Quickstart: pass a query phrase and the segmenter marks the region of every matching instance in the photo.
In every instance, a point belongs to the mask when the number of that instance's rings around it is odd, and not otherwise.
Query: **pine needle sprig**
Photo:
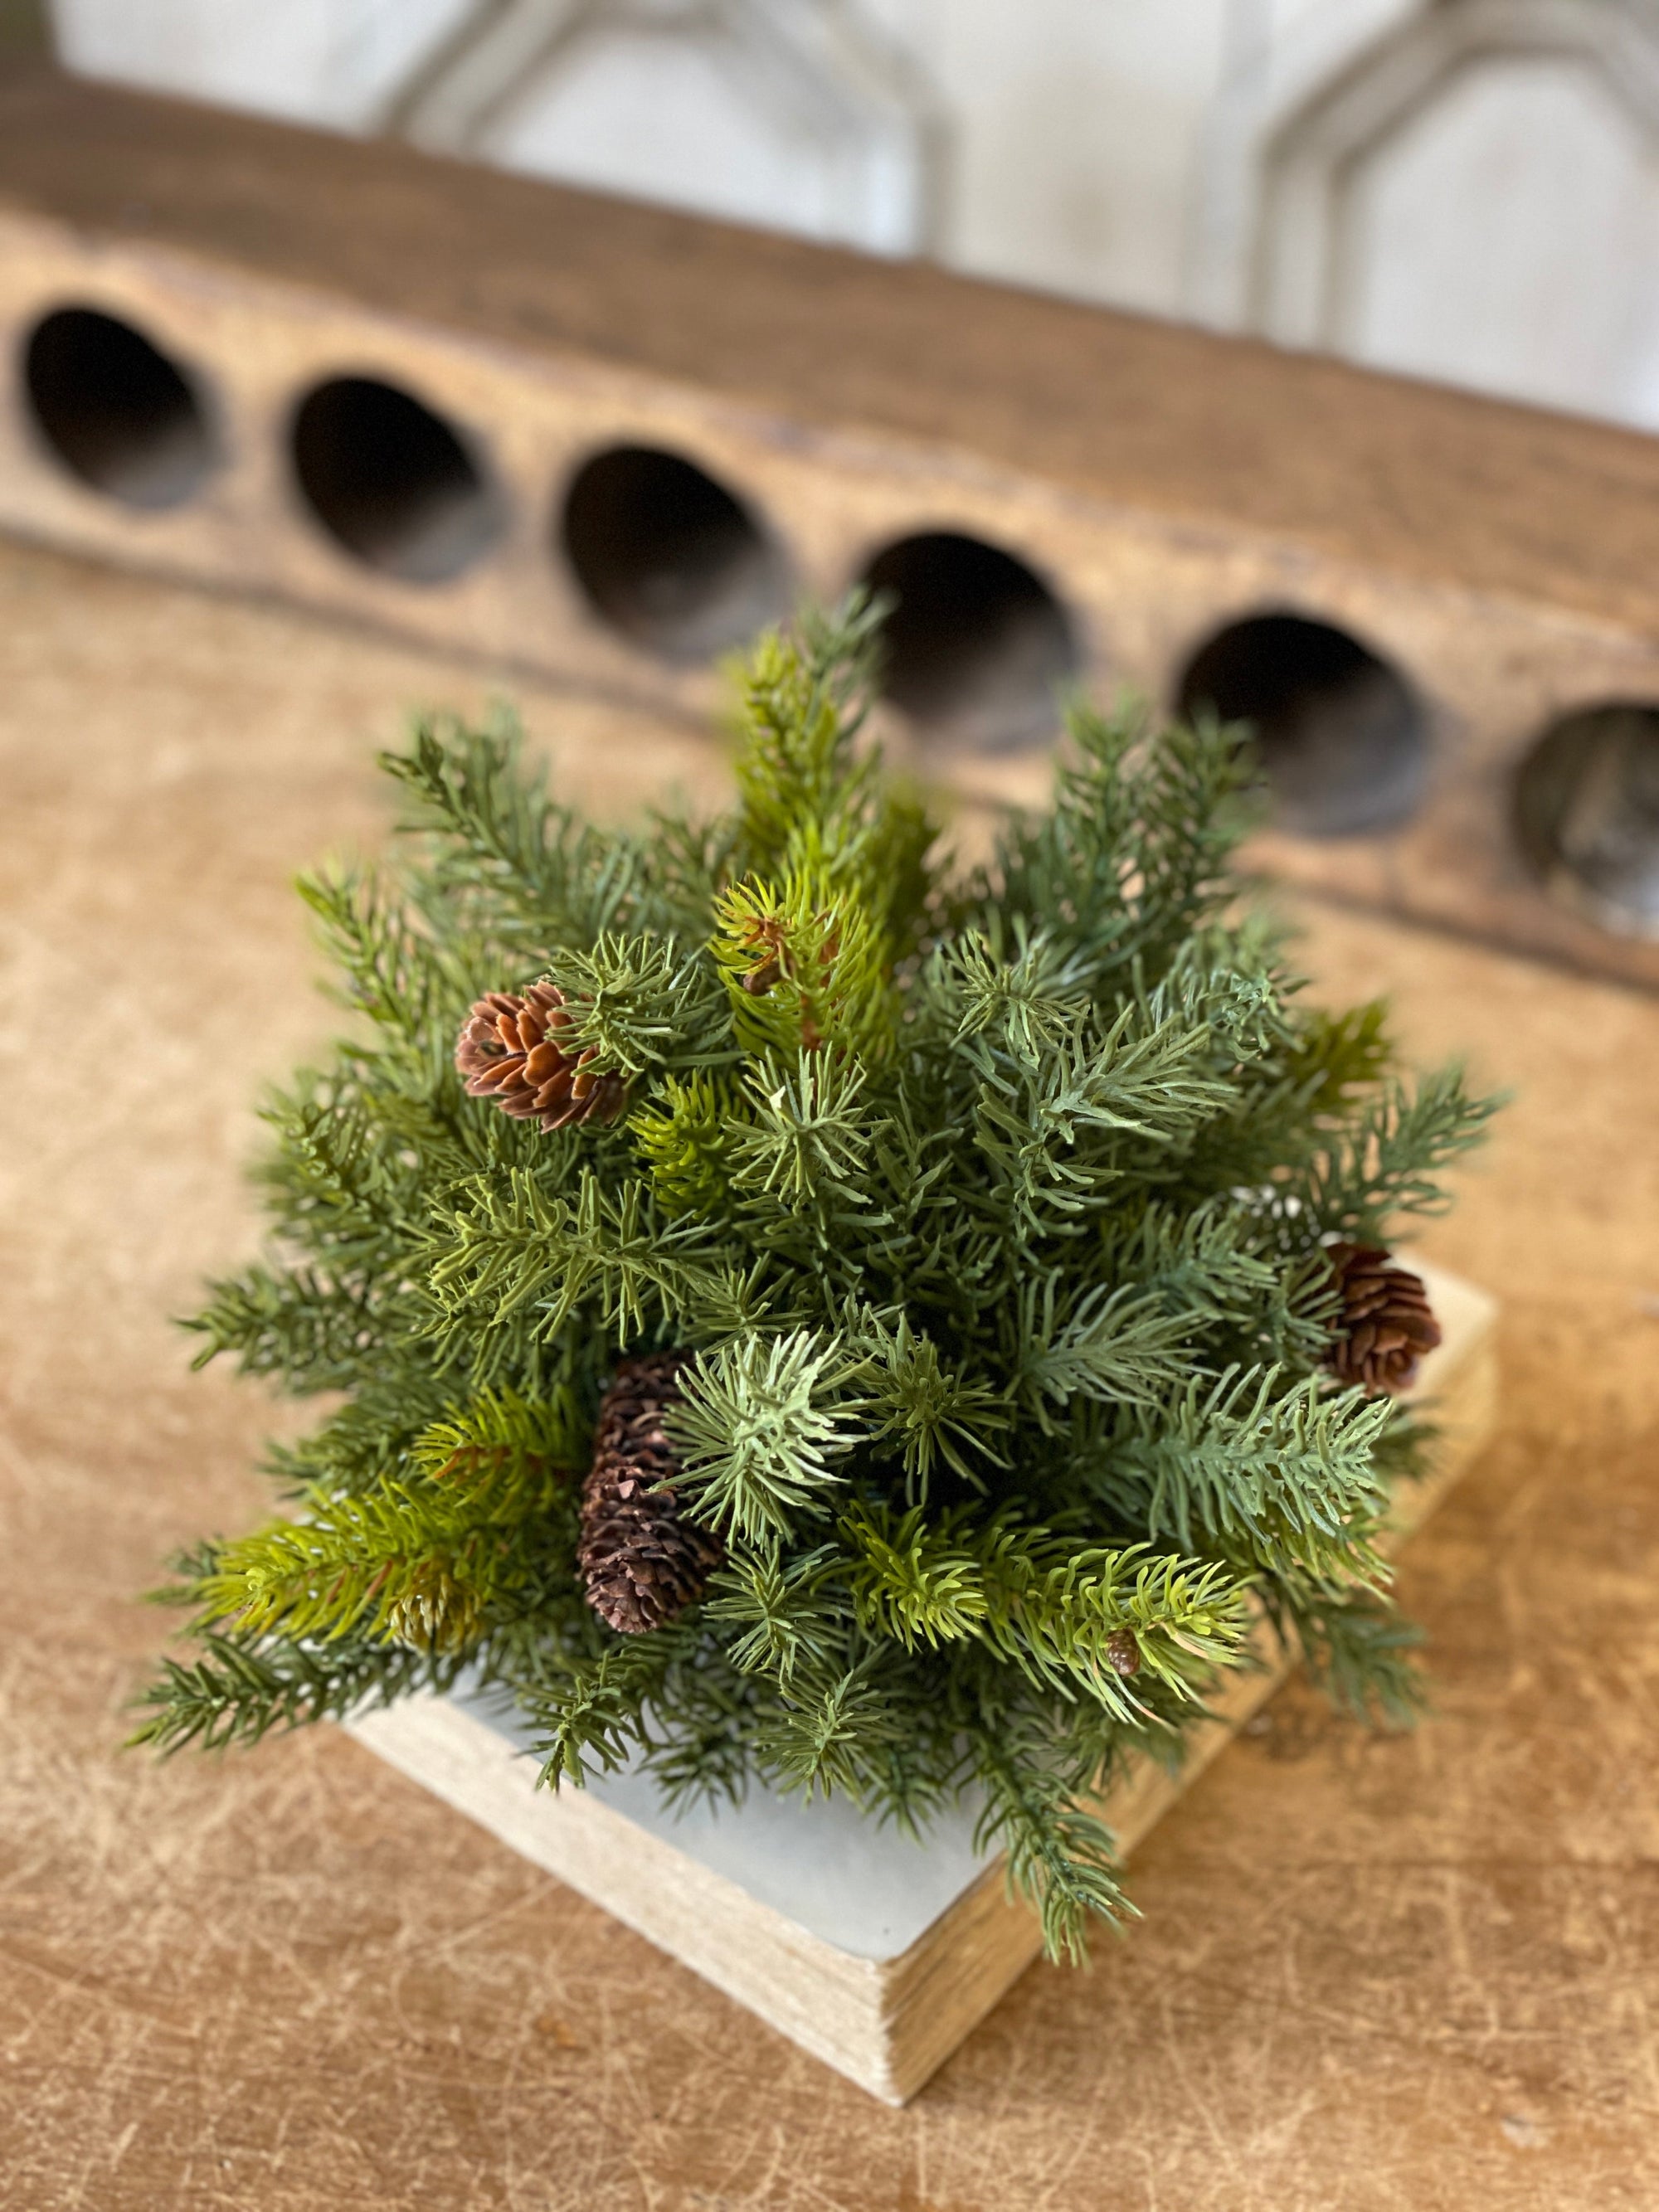
[[[459,1346],[485,1334],[493,1345],[511,1343],[502,1334],[516,1319],[541,1340],[556,1337],[579,1308],[592,1304],[607,1330],[623,1345],[640,1341],[654,1325],[684,1321],[731,1286],[722,1255],[683,1216],[677,1223],[660,1219],[651,1185],[633,1176],[607,1188],[600,1176],[584,1164],[570,1197],[551,1190],[535,1175],[514,1170],[503,1183],[480,1180],[467,1193],[471,1203],[436,1227],[427,1247],[430,1285],[436,1309],[429,1332],[444,1346]]]
[[[561,992],[571,1018],[571,1051],[592,1052],[594,1074],[614,1072],[635,1079],[654,1068],[685,1073],[732,1066],[740,1059],[726,996],[696,951],[683,950],[678,940],[605,931],[591,947],[554,948],[545,975]]]
[[[542,1780],[583,1786],[594,1772],[612,1772],[625,1764],[647,1737],[647,1711],[688,1644],[687,1632],[676,1624],[644,1636],[614,1641],[595,1657],[578,1657],[558,1665],[552,1680],[524,1686],[520,1702],[539,1735],[533,1749],[543,1762]]]
[[[343,861],[297,878],[296,888],[315,919],[317,936],[343,980],[334,995],[406,1047],[430,1054],[434,1047],[434,1017],[451,995],[437,949],[421,928],[399,889],[381,872]]]
[[[1146,1709],[1127,1684],[1144,1669],[1179,1697],[1236,1655],[1247,1627],[1243,1586],[1217,1563],[1150,1555],[1146,1545],[1107,1549],[1023,1525],[1006,1511],[977,1526],[963,1508],[931,1522],[921,1508],[896,1520],[884,1509],[865,1505],[844,1518],[841,1527],[858,1554],[850,1583],[860,1626],[913,1650],[975,1638],[1040,1689],[1084,1690],[1118,1719],[1129,1722]]]
[[[765,1674],[787,1693],[799,1676],[823,1679],[836,1670],[844,1656],[853,1608],[840,1584],[842,1563],[837,1546],[826,1544],[786,1564],[775,1550],[733,1550],[711,1584],[706,1608],[710,1620],[738,1632],[726,1647],[731,1662],[743,1673]]]
[[[465,1655],[437,1653],[418,1647],[341,1639],[319,1649],[286,1637],[243,1637],[206,1631],[198,1638],[198,1656],[188,1660],[163,1657],[160,1674],[138,1700],[146,1717],[126,1741],[167,1755],[191,1746],[210,1751],[254,1745],[268,1735],[393,1703],[418,1692],[441,1692],[453,1686],[468,1664]]]
[[[211,1284],[209,1304],[183,1324],[205,1340],[191,1362],[198,1369],[226,1352],[234,1352],[245,1374],[276,1376],[295,1395],[353,1388],[381,1363],[381,1346],[415,1316],[412,1304],[384,1295],[381,1285],[302,1265],[297,1267],[255,1262],[241,1276]]]
[[[632,838],[605,834],[547,799],[544,773],[526,769],[522,731],[511,710],[499,708],[481,729],[470,729],[454,718],[441,715],[417,720],[407,752],[382,754],[383,769],[402,786],[409,805],[400,827],[428,841],[429,899],[422,902],[443,928],[452,915],[501,946],[592,945],[605,930],[627,927],[636,916],[638,871]]]
[[[1416,1656],[1425,1642],[1422,1630],[1402,1616],[1389,1594],[1370,1589],[1343,1589],[1297,1577],[1263,1586],[1269,1613],[1284,1639],[1300,1654],[1312,1679],[1336,1706],[1363,1723],[1399,1730],[1410,1728],[1428,1708],[1428,1689]]]
[[[699,1071],[683,1079],[669,1073],[651,1100],[635,1113],[628,1126],[649,1173],[658,1204],[666,1221],[690,1215],[724,1224],[732,1198],[733,1139],[746,1114],[746,1101],[730,1079]]]
[[[1037,1906],[1047,1956],[1078,1965],[1087,1956],[1087,1929],[1094,1923],[1114,1925],[1139,1914],[1117,1880],[1113,1837],[1097,1815],[1078,1802],[1074,1789],[1045,1763],[1039,1751],[987,1731],[975,1737],[977,1776],[985,1791],[985,1804],[975,1829],[975,1845],[983,1853],[998,1848],[1005,1853],[1007,1890]]]
[[[1462,1070],[1454,1066],[1431,1073],[1411,1085],[1390,1075],[1366,1096],[1307,1178],[1304,1201],[1321,1220],[1354,1242],[1373,1242],[1398,1216],[1431,1218],[1446,1211],[1450,1202],[1443,1178],[1449,1164],[1482,1142],[1501,1098],[1469,1095]]]
[[[873,1132],[860,1103],[867,1079],[856,1062],[802,1050],[787,1070],[768,1064],[750,1074],[748,1113],[732,1132],[732,1177],[735,1190],[770,1199],[785,1212],[820,1216],[860,1206]]]
[[[196,1592],[207,1624],[233,1621],[245,1637],[278,1633],[293,1641],[343,1638],[400,1643],[430,1650],[455,1650],[477,1642],[490,1613],[509,1601],[528,1577],[524,1540],[532,1522],[540,1540],[569,1476],[519,1438],[490,1444],[455,1441],[470,1434],[465,1425],[446,1421],[411,1455],[431,1470],[420,1483],[389,1478],[372,1490],[342,1493],[313,1487],[301,1497],[299,1518],[280,1520],[222,1547]],[[512,1402],[496,1399],[490,1416]]]
[[[933,1339],[916,1329],[902,1310],[890,1324],[884,1316],[867,1309],[848,1320],[848,1338],[866,1357],[861,1380],[872,1443],[896,1445],[901,1455],[906,1504],[924,1504],[936,1469],[945,1469],[975,1489],[983,1492],[988,1471],[1007,1466],[999,1441],[1013,1423],[1014,1409],[1007,1393],[969,1375],[959,1363],[947,1363]]]
[[[1050,1267],[1037,1279],[1028,1275],[1020,1284],[1012,1312],[1006,1309],[1008,1368],[1020,1406],[1041,1430],[1054,1434],[1057,1425],[1050,1409],[1081,1396],[1118,1406],[1149,1407],[1186,1381],[1192,1365],[1189,1346],[1199,1319],[1190,1307],[1172,1309],[1157,1288],[1097,1285],[1077,1297],[1066,1312],[1066,1296],[1058,1270]]]
[[[1387,1498],[1375,1463],[1378,1441],[1394,1417],[1393,1402],[1351,1390],[1332,1394],[1321,1376],[1308,1376],[1286,1387],[1284,1375],[1272,1368],[1194,1377],[1157,1420],[1133,1426],[1095,1479],[1103,1501],[1158,1538],[1202,1550],[1206,1531],[1220,1553],[1277,1572],[1305,1571],[1344,1581],[1380,1583],[1386,1573],[1370,1542]]]
[[[683,1400],[670,1419],[670,1432],[679,1450],[694,1510],[710,1527],[755,1546],[780,1541],[790,1534],[797,1520],[822,1519],[830,1508],[827,1494],[843,1479],[835,1466],[857,1440],[844,1388],[857,1367],[838,1344],[799,1328],[785,1337],[751,1336],[700,1355],[682,1379]]]
[[[884,603],[857,592],[833,613],[804,614],[794,640],[773,634],[757,644],[744,679],[742,720],[744,740],[738,767],[740,874],[822,882],[834,893],[847,893],[878,924],[890,962],[915,949],[934,896],[936,870],[928,859],[937,830],[924,805],[883,769],[878,754],[857,744],[875,691]]]
[[[869,1650],[836,1678],[812,1684],[802,1694],[765,1709],[756,1733],[756,1758],[763,1771],[787,1793],[811,1798],[841,1794],[864,1808],[878,1805],[892,1796],[891,1757],[905,1735],[903,1710],[892,1693],[890,1654]]]

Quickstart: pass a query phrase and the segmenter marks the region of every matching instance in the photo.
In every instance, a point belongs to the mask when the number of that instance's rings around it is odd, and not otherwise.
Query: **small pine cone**
[[[623,1634],[642,1633],[668,1623],[700,1596],[725,1551],[718,1536],[684,1517],[672,1485],[682,1470],[663,1427],[663,1413],[678,1397],[678,1376],[688,1356],[671,1352],[623,1362],[601,1404],[595,1431],[592,1462],[584,1486],[578,1559],[588,1604],[611,1628]]]
[[[1358,1384],[1373,1395],[1405,1390],[1414,1381],[1419,1358],[1441,1342],[1441,1330],[1432,1313],[1421,1278],[1391,1263],[1386,1249],[1338,1243],[1325,1253],[1336,1276],[1341,1300],[1325,1364],[1344,1384]]]
[[[625,1079],[614,1073],[595,1075],[588,1066],[598,1048],[568,1053],[556,1040],[572,1024],[561,992],[550,982],[536,982],[523,995],[495,992],[474,1003],[458,1037],[454,1061],[469,1096],[491,1097],[509,1116],[538,1119],[544,1132],[586,1121],[612,1122],[620,1116],[628,1103]]]
[[[1115,1632],[1109,1638],[1106,1647],[1106,1656],[1114,1671],[1127,1680],[1139,1672],[1142,1664],[1141,1649],[1134,1630],[1127,1626]]]

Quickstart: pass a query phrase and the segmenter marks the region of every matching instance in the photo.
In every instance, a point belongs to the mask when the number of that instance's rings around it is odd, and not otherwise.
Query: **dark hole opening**
[[[629,447],[601,453],[581,466],[568,489],[562,520],[562,545],[572,568],[594,610],[624,636],[669,659],[702,660],[743,643],[787,610],[788,574],[781,553],[741,502],[693,463],[665,450]]]
[[[202,402],[182,371],[138,331],[106,313],[87,307],[65,307],[46,316],[29,337],[24,356],[24,379],[35,423],[58,458],[83,483],[131,506],[157,510],[181,503],[197,490],[215,463],[215,444]]]
[[[1638,703],[1614,702],[1570,713],[1549,726],[1522,765],[1516,790],[1517,832],[1524,856],[1553,899],[1620,934],[1659,939],[1659,708]]]
[[[981,751],[1009,751],[1047,741],[1059,725],[1058,695],[1079,672],[1079,653],[1071,623],[1054,593],[1024,562],[994,546],[962,534],[940,532],[915,535],[889,546],[871,562],[864,580],[874,591],[891,594],[896,603],[884,625],[884,694],[933,739]]]
[[[409,393],[376,380],[349,376],[318,386],[301,403],[294,419],[291,450],[299,485],[314,515],[343,547],[367,563],[406,580],[432,584],[452,580],[476,562],[497,539],[503,524],[503,502],[452,427]]]
[[[1409,817],[1424,792],[1430,757],[1426,719],[1421,702],[1397,672],[1348,634],[1331,625],[1285,612],[1249,618],[1223,629],[1197,653],[1181,684],[1178,703],[1183,716],[1209,708],[1224,720],[1250,724],[1273,793],[1278,821],[1290,830],[1316,837],[1382,830]]]

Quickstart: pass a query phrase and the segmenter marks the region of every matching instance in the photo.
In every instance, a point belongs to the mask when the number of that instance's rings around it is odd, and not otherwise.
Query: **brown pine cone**
[[[1327,1249],[1326,1255],[1337,1278],[1341,1301],[1325,1364],[1345,1384],[1358,1384],[1372,1395],[1406,1390],[1414,1380],[1420,1358],[1440,1343],[1442,1338],[1420,1277],[1391,1263],[1384,1249],[1339,1243]]]
[[[586,1121],[614,1122],[627,1107],[625,1079],[614,1073],[595,1075],[588,1066],[598,1048],[567,1053],[556,1040],[572,1024],[561,992],[550,982],[536,982],[521,995],[495,991],[475,1003],[459,1033],[454,1061],[469,1096],[491,1097],[509,1116],[538,1119],[544,1132]]]
[[[672,1485],[682,1469],[663,1427],[663,1412],[678,1398],[678,1376],[689,1355],[673,1351],[623,1362],[601,1404],[595,1431],[592,1465],[584,1486],[578,1559],[588,1604],[614,1631],[630,1635],[663,1626],[699,1597],[725,1553],[720,1537],[684,1516]]]

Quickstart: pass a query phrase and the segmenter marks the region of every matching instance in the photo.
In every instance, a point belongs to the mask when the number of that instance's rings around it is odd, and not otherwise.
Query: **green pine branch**
[[[839,1346],[804,1329],[782,1337],[749,1336],[700,1355],[681,1379],[683,1401],[672,1410],[667,1425],[684,1465],[685,1491],[699,1519],[750,1544],[787,1538],[797,1521],[821,1519],[829,1509],[829,1495],[843,1479],[836,1465],[856,1440],[844,1387],[858,1369]]]
[[[206,1751],[252,1746],[269,1734],[386,1705],[418,1691],[442,1691],[452,1686],[466,1664],[465,1655],[445,1654],[407,1645],[340,1640],[319,1648],[286,1637],[245,1636],[209,1632],[199,1636],[197,1656],[183,1660],[163,1656],[158,1674],[137,1701],[145,1717],[127,1741],[131,1747],[147,1746],[165,1755],[191,1746]]]
[[[1139,709],[1074,710],[1049,811],[1011,819],[984,867],[954,868],[927,810],[870,742],[884,609],[860,597],[758,643],[742,687],[734,806],[708,819],[668,806],[636,828],[589,823],[551,794],[511,718],[425,717],[386,766],[403,797],[403,834],[386,862],[325,868],[304,884],[349,1031],[269,1103],[258,1186],[270,1242],[192,1321],[201,1352],[329,1401],[310,1435],[269,1453],[289,1514],[195,1555],[181,1571],[195,1643],[151,1684],[142,1741],[220,1745],[469,1677],[500,1686],[532,1721],[550,1784],[635,1765],[673,1802],[767,1787],[847,1793],[872,1816],[917,1826],[966,1791],[1059,1956],[1127,1908],[1092,1793],[1146,1757],[1179,1762],[1218,1670],[1242,1662],[1249,1590],[1340,1705],[1390,1725],[1410,1716],[1421,1689],[1375,1542],[1393,1488],[1424,1465],[1424,1425],[1333,1384],[1331,1239],[1388,1243],[1400,1224],[1435,1212],[1492,1109],[1452,1071],[1412,1081],[1399,1070],[1381,1007],[1312,1009],[1277,927],[1243,899],[1231,856],[1255,806],[1253,763],[1227,729],[1160,726]],[[665,1427],[680,1510],[721,1535],[725,1556],[698,1602],[648,1634],[618,1636],[585,1601],[577,1503],[603,1399],[623,1360],[671,1347],[686,1355]],[[560,1042],[625,1082],[626,1117],[547,1131],[465,1091],[453,1061],[458,1026],[475,998],[552,981],[569,1010]]]
[[[1131,1724],[1145,1710],[1133,1684],[1140,1673],[1184,1698],[1214,1669],[1238,1660],[1247,1625],[1244,1586],[1218,1563],[1151,1554],[1143,1544],[1112,1550],[1022,1525],[1004,1512],[979,1525],[961,1508],[932,1522],[919,1507],[896,1520],[888,1510],[865,1505],[844,1518],[841,1528],[857,1554],[850,1584],[861,1628],[913,1650],[975,1638],[1036,1687],[1085,1691],[1116,1718]]]
[[[532,1407],[509,1394],[488,1394],[466,1413],[433,1425],[416,1441],[410,1455],[417,1476],[409,1480],[389,1475],[373,1489],[335,1492],[314,1485],[301,1495],[298,1518],[275,1521],[220,1547],[193,1590],[206,1625],[233,1621],[242,1637],[282,1636],[295,1642],[339,1639],[395,1642],[434,1651],[453,1651],[477,1643],[489,1616],[507,1605],[532,1577],[529,1553],[555,1532],[569,1540],[573,1521],[557,1510],[568,1488],[575,1437],[568,1409]]]

